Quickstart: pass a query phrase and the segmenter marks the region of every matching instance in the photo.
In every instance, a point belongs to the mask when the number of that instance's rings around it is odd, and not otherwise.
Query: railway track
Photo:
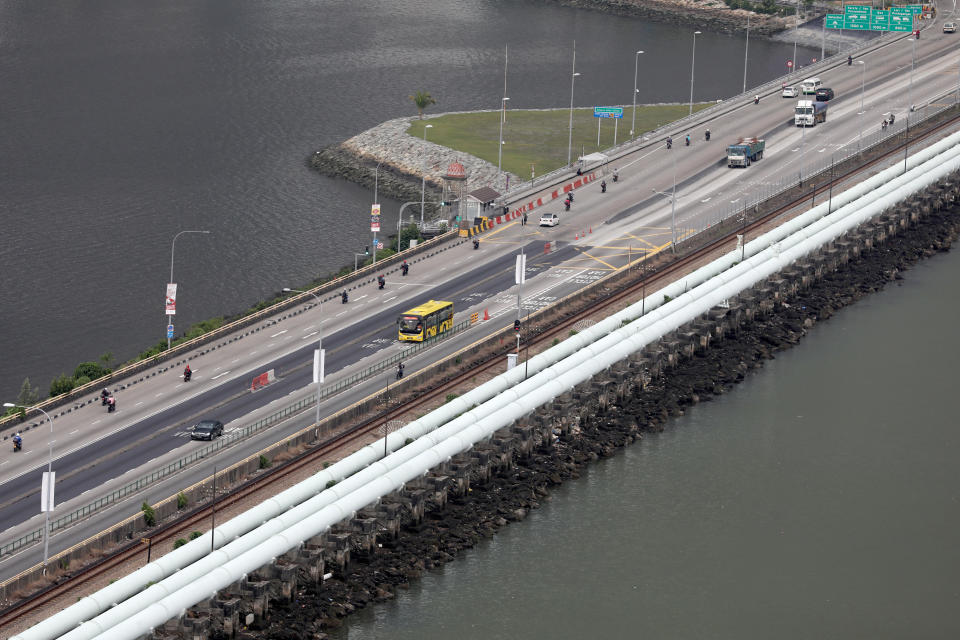
[[[850,162],[837,165],[832,178],[811,188],[799,188],[781,196],[782,202],[773,203],[769,211],[757,213],[749,220],[744,219],[702,245],[672,259],[659,257],[648,271],[645,265],[618,287],[604,286],[604,280],[597,282],[594,296],[586,296],[571,313],[530,333],[522,348],[547,347],[553,339],[565,334],[574,326],[595,316],[605,317],[612,309],[639,300],[649,288],[654,291],[721,253],[729,251],[730,243],[739,234],[749,237],[787,216],[805,201],[827,192],[839,184],[903,151],[906,146],[916,144],[956,125],[960,118],[960,113],[955,113],[938,122],[911,132],[915,137],[890,141],[862,163]],[[507,346],[487,350],[472,367],[438,383],[429,389],[356,423],[332,437],[217,498],[214,503],[196,509],[151,531],[150,540],[157,545],[170,545],[178,534],[185,530],[200,527],[209,522],[213,511],[226,509],[261,492],[270,492],[272,486],[293,474],[329,459],[331,453],[362,442],[383,425],[437,402],[452,390],[469,383],[478,376],[503,366],[503,355],[512,349],[513,340],[504,340]],[[136,541],[119,548],[62,580],[27,597],[0,612],[0,628],[49,604],[54,600],[111,571],[118,566],[145,553],[143,542]],[[506,327],[500,335],[512,334],[511,327]]]

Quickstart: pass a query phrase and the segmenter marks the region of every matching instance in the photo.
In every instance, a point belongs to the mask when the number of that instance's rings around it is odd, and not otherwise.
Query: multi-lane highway
[[[669,194],[676,182],[676,231],[680,239],[708,226],[747,199],[829,157],[833,152],[857,145],[860,136],[878,132],[885,113],[896,113],[898,126],[906,122],[909,104],[924,105],[957,88],[960,80],[960,36],[939,32],[944,15],[917,40],[904,38],[872,47],[849,67],[844,60],[816,74],[836,92],[826,123],[802,131],[792,123],[795,98],[781,98],[779,88],[763,94],[759,105],[748,99],[689,129],[693,143],[684,147],[685,130],[671,131],[675,145],[668,151],[661,141],[646,141],[609,165],[618,167],[620,180],[614,184],[608,174],[606,194],[595,182],[580,189],[570,213],[558,203],[531,212],[528,226],[513,221],[483,235],[479,251],[463,240],[427,259],[414,262],[408,277],[388,272],[385,290],[369,284],[351,292],[350,303],[341,305],[339,295],[274,324],[263,323],[261,330],[190,359],[194,380],[184,384],[176,368],[148,378],[117,392],[118,410],[110,415],[96,402],[56,419],[54,444],[58,513],[90,500],[123,475],[148,470],[159,461],[204,445],[190,441],[187,428],[200,417],[218,417],[231,431],[255,416],[274,411],[312,393],[312,352],[322,333],[330,383],[404,348],[396,342],[396,316],[426,299],[453,300],[459,322],[472,312],[489,312],[493,319],[407,363],[408,374],[437,356],[512,322],[517,304],[513,257],[522,247],[529,256],[522,306],[526,309],[540,308],[627,264],[627,260],[669,248],[672,234]],[[6,524],[0,545],[37,526],[40,474],[47,464],[48,425],[26,432],[23,452],[0,451],[0,520]],[[746,169],[728,169],[725,160],[725,146],[746,134],[766,138],[765,158]],[[372,381],[324,402],[320,413],[329,414],[383,382]],[[269,368],[277,371],[277,381],[253,394],[250,379]],[[311,420],[311,413],[258,439],[276,438]],[[560,225],[548,228],[534,226],[541,212],[559,213]],[[67,531],[52,538],[51,551],[73,543],[75,535]],[[219,454],[217,465],[247,454],[240,446]],[[7,577],[21,566],[0,557],[0,576]],[[707,143],[702,133],[708,127],[713,135]]]

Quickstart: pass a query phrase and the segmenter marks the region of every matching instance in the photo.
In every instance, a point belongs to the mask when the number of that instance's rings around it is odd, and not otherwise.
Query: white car
[[[539,219],[539,226],[557,226],[559,222],[559,217],[557,214],[547,213],[542,215]]]
[[[782,97],[790,98],[797,97],[799,93],[798,86],[793,86],[785,85],[782,90]]]
[[[952,22],[948,22],[943,24],[943,33],[955,33],[957,29],[956,23]]]

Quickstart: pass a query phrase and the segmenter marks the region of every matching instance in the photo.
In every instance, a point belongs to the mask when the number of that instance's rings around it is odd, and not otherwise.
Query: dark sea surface
[[[497,108],[503,91],[504,45],[510,46],[508,90],[511,108],[567,106],[572,40],[577,40],[576,106],[630,104],[636,51],[643,48],[639,70],[639,102],[688,101],[692,30],[532,2],[508,0],[436,0],[326,1],[168,0],[163,2],[2,0],[0,6],[0,217],[4,234],[0,249],[0,351],[0,398],[14,398],[26,376],[45,391],[52,377],[109,351],[120,361],[165,338],[163,295],[170,271],[172,237],[181,230],[204,229],[211,235],[183,234],[176,243],[174,279],[179,285],[177,331],[206,318],[242,311],[286,286],[295,287],[352,263],[352,254],[370,243],[366,222],[373,196],[370,190],[316,174],[305,167],[308,154],[391,118],[417,113],[408,96],[418,90],[427,90],[440,102],[431,112]],[[696,101],[737,95],[742,87],[744,38],[705,33],[697,37]],[[782,74],[793,45],[750,41],[750,86]],[[386,221],[397,214],[398,203],[383,201]]]

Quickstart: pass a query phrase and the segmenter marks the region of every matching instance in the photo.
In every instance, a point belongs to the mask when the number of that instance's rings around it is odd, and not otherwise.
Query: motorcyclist
[[[571,203],[575,202],[574,201],[574,192],[572,191],[570,191],[567,195]]]
[[[22,439],[19,432],[13,436],[14,451],[18,451],[22,449]]]
[[[882,121],[881,128],[882,130],[886,130],[888,123],[887,119],[883,119]]]
[[[612,178],[614,182],[617,182],[618,180],[618,171],[615,167],[614,169]]]
[[[757,93],[754,98],[754,104],[758,104],[760,100],[760,97]]]
[[[565,199],[564,202],[565,211],[569,211],[570,210],[571,202],[568,197],[568,199]]]
[[[101,391],[101,403],[104,407],[107,403],[107,398],[111,395],[109,390],[105,388]]]
[[[711,133],[709,129],[706,129],[705,132],[705,140],[708,141],[710,140]]]
[[[474,250],[478,250],[480,244],[478,239],[474,237],[473,242],[473,246]]]
[[[691,138],[689,134],[688,133],[685,137],[685,146],[690,146],[691,140]]]
[[[341,298],[342,304],[346,304],[348,301],[348,294],[346,290],[344,290],[341,295]]]
[[[183,377],[184,381],[190,381],[190,380],[192,376],[192,371],[189,365],[190,364],[187,364],[183,372]]]
[[[848,55],[848,59],[847,60],[848,66],[852,66],[852,55]]]
[[[667,149],[671,149],[672,147],[672,137],[668,136],[666,140],[666,147]]]
[[[397,379],[399,379],[403,378],[404,372],[404,366],[402,362],[398,362],[396,375]]]
[[[111,395],[108,399],[107,401],[107,405],[108,413],[111,412],[115,411],[116,406],[116,402],[114,396]]]
[[[401,266],[401,271],[403,276],[407,275],[409,270],[409,266],[405,259]]]
[[[378,276],[378,288],[380,289],[384,289],[385,283],[385,279],[383,275],[382,274]]]
[[[604,179],[601,182],[601,192],[605,194],[606,190],[607,185]]]

